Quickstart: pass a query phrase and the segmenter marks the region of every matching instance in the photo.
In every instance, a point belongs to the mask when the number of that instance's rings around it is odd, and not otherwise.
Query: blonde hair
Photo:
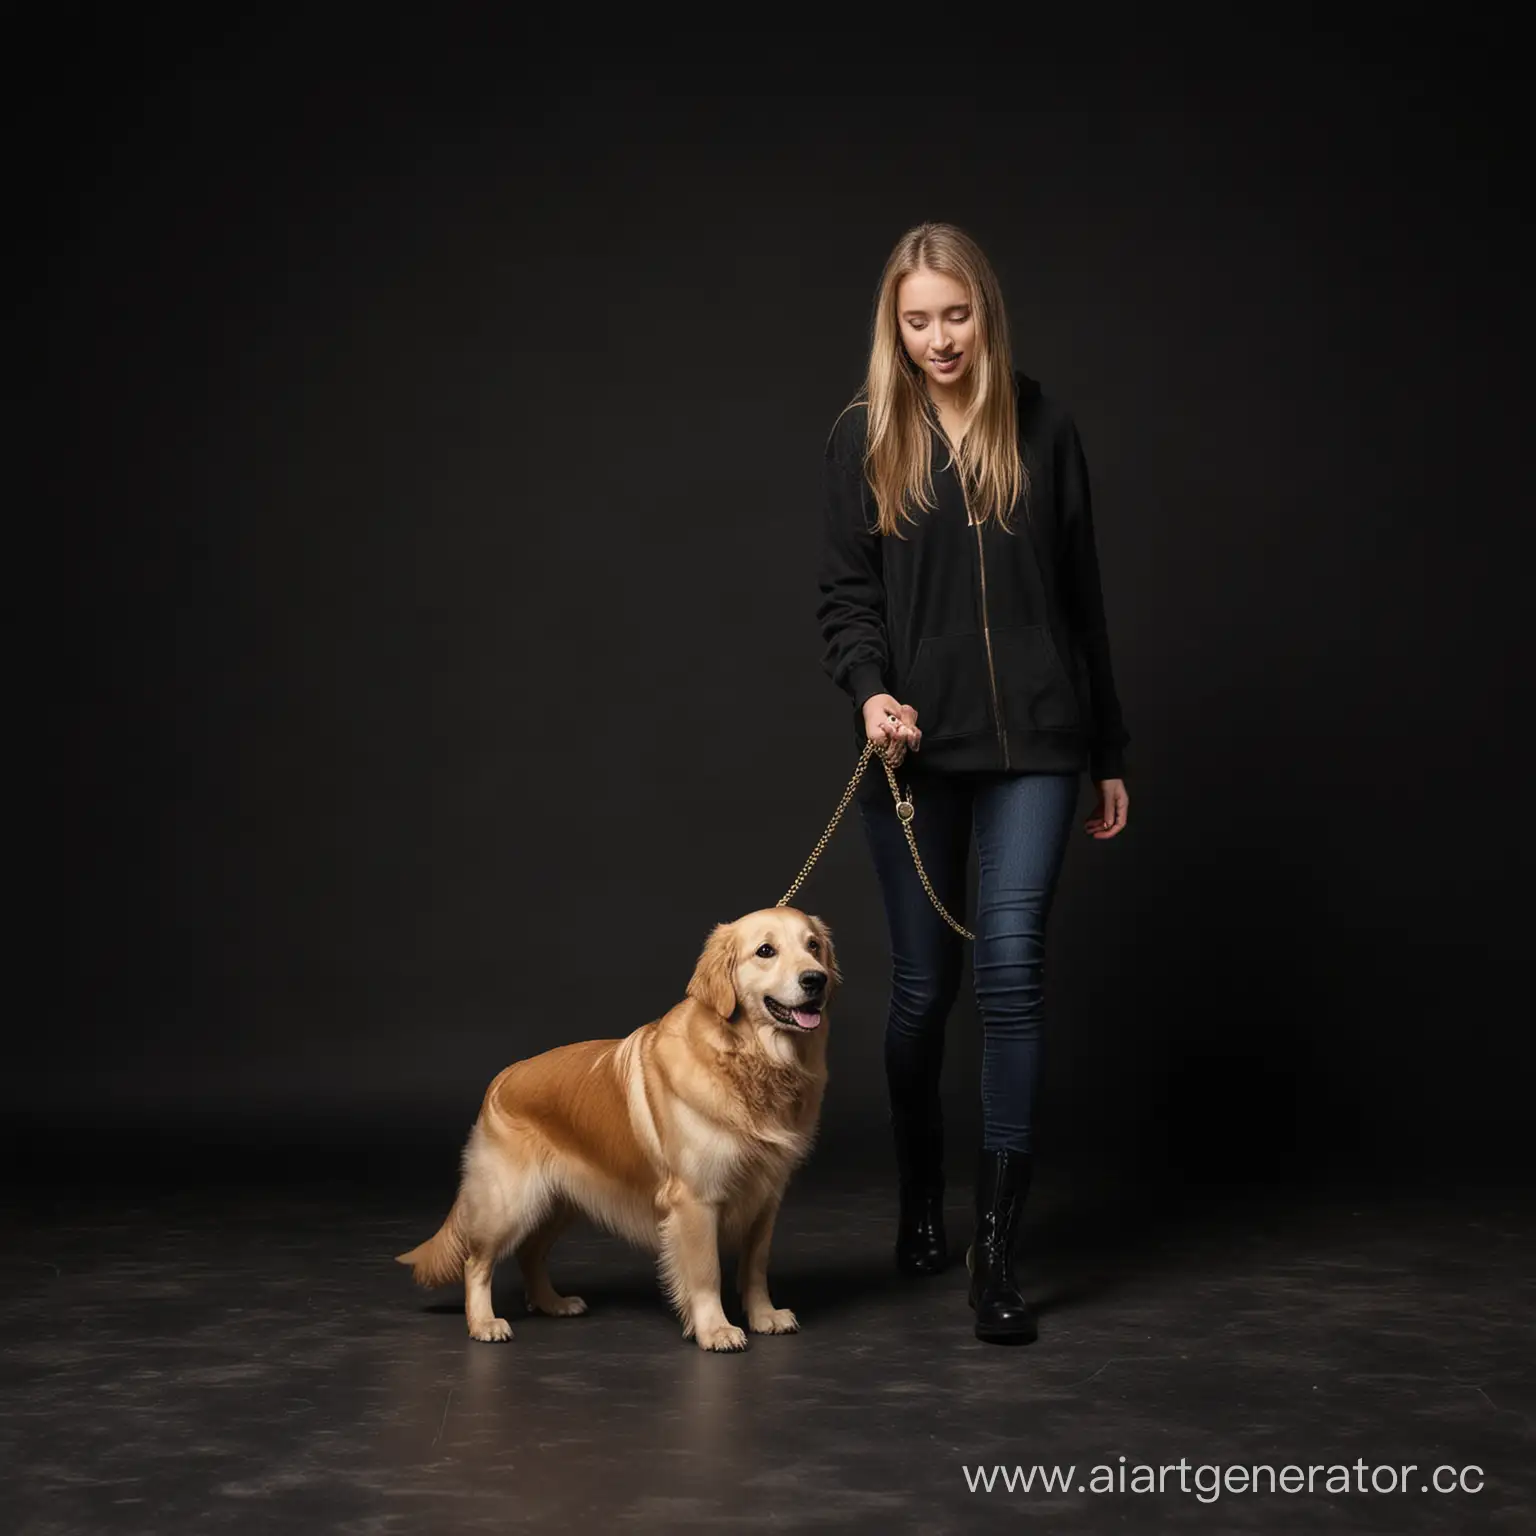
[[[884,268],[874,312],[871,347],[865,385],[855,402],[868,405],[864,469],[877,503],[879,532],[898,536],[901,516],[916,521],[914,509],[935,510],[928,417],[931,408],[923,376],[907,354],[900,332],[897,311],[899,285],[908,275],[924,269],[954,278],[967,289],[976,326],[975,354],[967,374],[971,384],[957,467],[975,521],[995,516],[1008,532],[1011,509],[1028,491],[1028,474],[1018,452],[1016,389],[1009,332],[1000,286],[990,264],[974,240],[953,225],[928,222],[908,230],[897,243]]]

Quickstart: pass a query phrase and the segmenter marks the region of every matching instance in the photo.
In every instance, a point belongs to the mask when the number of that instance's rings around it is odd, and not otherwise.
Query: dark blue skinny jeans
[[[983,1031],[981,1090],[984,1148],[1030,1151],[1044,1009],[1043,968],[1047,919],[1076,810],[1080,779],[1077,773],[921,773],[908,757],[896,774],[904,789],[909,781],[916,811],[913,827],[918,850],[935,892],[951,915],[974,931],[973,980]],[[880,794],[861,796],[859,806],[885,904],[892,957],[892,982],[885,1040],[885,1062],[894,1122],[941,1131],[939,1084],[946,1022],[958,992],[965,941],[942,920],[922,887],[884,777],[875,764]],[[979,855],[975,920],[965,924],[966,868],[973,827]]]

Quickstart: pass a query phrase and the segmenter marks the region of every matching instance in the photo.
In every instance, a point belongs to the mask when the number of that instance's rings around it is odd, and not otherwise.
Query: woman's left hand
[[[1098,810],[1084,822],[1084,831],[1100,840],[1112,837],[1124,830],[1128,820],[1129,797],[1124,781],[1116,777],[1096,782],[1099,799]]]

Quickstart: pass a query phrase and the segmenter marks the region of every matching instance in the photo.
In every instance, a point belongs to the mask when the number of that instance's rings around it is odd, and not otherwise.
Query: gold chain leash
[[[909,794],[904,797],[899,791],[894,771],[883,750],[877,750],[874,741],[867,741],[854,772],[831,819],[795,880],[775,906],[787,905],[807,876],[824,849],[844,812],[871,757],[878,756],[887,778],[895,804],[896,813],[904,831],[920,880],[932,904],[947,924],[964,938],[974,941],[974,935],[955,920],[947,911],[934,892],[918,852],[912,826],[915,809]]]

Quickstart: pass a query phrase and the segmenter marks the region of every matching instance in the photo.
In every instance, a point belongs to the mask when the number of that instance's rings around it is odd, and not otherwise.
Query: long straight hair
[[[867,376],[858,400],[868,404],[864,470],[877,502],[879,532],[900,537],[899,520],[937,507],[932,478],[930,418],[933,409],[922,372],[911,360],[902,341],[897,311],[899,285],[908,275],[924,269],[954,278],[966,288],[976,326],[975,352],[967,376],[971,383],[957,465],[974,521],[983,522],[994,516],[1007,532],[1013,506],[1028,493],[1028,472],[1020,457],[1017,439],[1017,388],[1012,365],[1010,335],[1000,287],[992,267],[975,241],[952,224],[925,222],[901,236],[885,264],[875,306]]]

